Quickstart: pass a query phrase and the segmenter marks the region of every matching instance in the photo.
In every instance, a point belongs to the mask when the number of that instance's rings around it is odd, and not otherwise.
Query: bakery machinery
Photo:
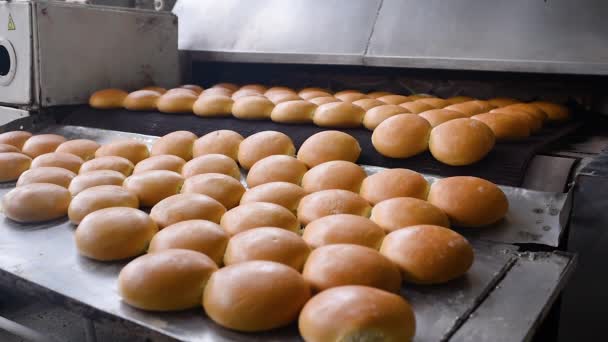
[[[0,108],[1,132],[19,129],[62,135],[70,139],[87,138],[103,144],[121,138],[133,138],[151,145],[158,137],[177,130],[188,130],[199,136],[220,129],[232,129],[244,136],[269,129],[284,132],[299,146],[310,136],[326,129],[308,124],[301,125],[159,113],[155,111],[97,110],[86,105],[92,92],[105,88],[132,90],[154,85],[170,88],[189,82],[206,88],[221,82],[323,88],[331,90],[388,91],[400,94],[426,93],[445,98],[462,95],[480,98],[513,97],[523,101],[547,100],[568,104],[575,119],[518,142],[501,143],[480,163],[455,168],[437,162],[426,153],[409,159],[385,158],[371,147],[371,132],[361,128],[341,129],[357,139],[363,150],[358,161],[369,175],[386,168],[407,168],[422,172],[431,183],[442,177],[471,174],[499,184],[512,205],[505,221],[491,230],[459,231],[471,240],[477,259],[467,276],[444,286],[429,287],[408,285],[400,291],[412,304],[417,317],[416,341],[497,341],[594,339],[601,335],[605,302],[601,262],[606,254],[603,244],[603,190],[605,186],[606,96],[602,86],[608,73],[608,28],[603,23],[608,7],[603,1],[502,1],[336,0],[257,0],[177,0],[172,13],[103,5],[130,6],[138,2],[78,4],[54,1],[0,1]],[[116,277],[125,262],[100,263],[78,256],[72,243],[73,225],[63,219],[24,227],[4,218],[0,224],[0,284],[11,300],[0,300],[0,328],[31,340],[152,340],[216,341],[301,340],[294,325],[260,334],[244,334],[222,328],[198,310],[169,313],[144,312],[121,302],[116,290]],[[43,311],[45,324],[30,318]],[[5,182],[0,190],[4,194],[15,186]],[[70,326],[62,328],[52,317],[59,317]]]

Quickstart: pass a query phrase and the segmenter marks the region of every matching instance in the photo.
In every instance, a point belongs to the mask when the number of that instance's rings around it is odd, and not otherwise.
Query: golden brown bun
[[[220,95],[204,94],[204,96],[200,96],[193,105],[193,111],[197,116],[205,117],[228,116],[232,114],[232,110],[234,102],[234,100],[228,96]]]
[[[82,173],[72,179],[68,188],[72,196],[74,196],[86,189],[97,186],[104,185],[111,185],[122,186],[125,179],[125,175],[117,171],[111,170],[95,170],[84,173]]]
[[[21,153],[21,150],[18,148],[12,145],[6,144],[0,144],[0,153],[5,153],[10,152]]]
[[[128,95],[124,100],[123,105],[125,109],[135,111],[155,111],[157,108],[157,103],[162,94],[156,91],[152,90],[138,90],[128,94]]]
[[[270,115],[272,121],[286,123],[301,123],[312,122],[314,112],[317,107],[316,105],[310,102],[302,100],[298,100],[294,101],[289,101],[280,103],[275,106]]]
[[[272,182],[287,182],[295,184],[300,184],[302,178],[308,169],[303,162],[293,157],[284,155],[273,155],[257,161],[250,169],[246,179],[248,187],[252,188],[259,185]]]
[[[264,94],[265,96],[272,95],[278,93],[290,93],[298,95],[297,94],[292,88],[291,88],[283,86],[273,86],[265,91]]]
[[[22,148],[22,152],[33,158],[34,158],[43,154],[53,152],[57,149],[58,146],[67,141],[63,136],[52,134],[41,134],[33,136],[27,140],[24,144]]]
[[[239,181],[232,177],[227,175],[216,173],[208,173],[192,176],[185,181],[181,190],[181,193],[196,193],[206,195],[220,202],[225,208],[230,209],[238,205],[241,198],[245,191],[244,187]]]
[[[130,139],[126,139],[122,140],[114,141],[108,144],[102,146],[96,151],[95,156],[97,158],[107,156],[117,156],[122,157],[128,159],[131,163],[136,164],[141,161],[149,157],[149,153],[148,148],[144,143],[136,140]]]
[[[474,98],[466,96],[456,96],[445,99],[452,104],[456,104],[471,101],[475,100]]]
[[[164,170],[176,172],[181,174],[182,169],[186,162],[185,160],[175,155],[168,154],[164,155],[156,155],[143,160],[136,165],[133,171],[133,174],[137,174],[148,171],[157,170]]]
[[[507,114],[520,119],[521,120],[526,121],[531,132],[532,133],[538,132],[542,128],[543,124],[543,120],[532,114],[519,110],[503,107],[494,109],[489,112],[492,113],[498,113]]]
[[[274,103],[265,97],[261,96],[247,96],[236,99],[232,107],[232,113],[236,118],[243,119],[265,119],[270,118],[270,115],[274,107]]]
[[[198,94],[202,93],[205,90],[201,86],[192,84],[187,84],[183,85],[180,85],[179,88],[182,88],[191,90]]]
[[[185,164],[182,169],[182,176],[186,178],[201,174],[210,173],[218,173],[225,174],[240,180],[241,176],[239,167],[233,159],[221,154],[207,154],[195,158]]]
[[[249,169],[258,161],[272,155],[282,155],[295,156],[295,147],[291,139],[283,133],[275,131],[262,131],[249,136],[242,141],[239,147],[238,154],[238,163],[245,169]]]
[[[92,94],[89,99],[89,105],[94,108],[101,109],[115,109],[122,108],[124,99],[127,97],[128,93],[124,91],[119,89],[110,88],[97,91]]]
[[[333,96],[333,94],[329,93],[326,89],[313,87],[311,88],[305,88],[299,91],[298,95],[305,99],[310,99],[315,97],[324,96]],[[321,95],[316,95],[319,94]]]
[[[387,235],[382,244],[380,252],[400,268],[405,281],[418,284],[437,284],[444,283],[461,276],[466,273],[473,263],[474,255],[473,249],[467,240],[458,233],[447,228],[433,225],[417,225],[395,231]]]
[[[364,110],[367,111],[375,107],[385,105],[385,103],[374,98],[366,98],[351,102],[360,107]]]
[[[385,96],[390,95],[394,95],[393,93],[384,91],[375,91],[367,94],[369,98],[376,99]]]
[[[468,117],[463,113],[451,110],[445,109],[433,109],[421,113],[418,115],[428,121],[431,125],[431,127],[435,127],[445,122],[455,119]]]
[[[239,88],[239,86],[235,84],[231,83],[227,83],[223,82],[225,83],[219,83],[214,85],[212,88],[222,88],[230,90],[234,92],[238,90]]]
[[[148,86],[141,89],[142,90],[149,90],[157,92],[162,95],[163,94],[167,92],[167,89],[162,87],[156,86]]]
[[[379,97],[377,99],[387,104],[398,105],[409,101],[413,101],[407,96],[399,95],[392,94],[394,95],[387,95]]]
[[[217,265],[222,265],[224,254],[229,238],[219,225],[213,222],[205,220],[188,220],[179,222],[164,228],[153,237],[148,249],[148,253],[154,253],[169,249],[186,249],[196,251],[204,254],[211,258]]]
[[[279,263],[268,261],[250,261],[225,267],[214,273],[209,280],[204,292],[203,305],[206,313],[213,321],[222,326],[233,330],[251,332],[268,330],[287,325],[297,319],[300,311],[311,295],[309,286],[298,272],[291,268]]]
[[[550,102],[542,101],[537,101],[530,103],[539,108],[547,114],[547,119],[550,121],[564,121],[570,119],[570,112],[569,108],[563,105],[558,104]]]
[[[15,188],[2,197],[2,210],[4,215],[10,219],[18,222],[27,223],[41,222],[51,220],[65,216],[68,210],[71,198],[70,194],[66,188],[55,184],[43,183],[34,183]]]
[[[445,109],[456,111],[462,113],[468,117],[486,112],[494,108],[488,105],[482,101],[473,100],[471,101],[463,102],[455,104],[445,107]]]
[[[151,207],[166,198],[179,193],[185,178],[176,172],[164,170],[152,170],[132,175],[124,180],[123,187],[138,197],[140,206],[145,207]]]
[[[350,214],[368,217],[370,213],[371,208],[367,202],[357,194],[349,191],[332,189],[334,190],[324,190],[310,194],[302,198],[299,204],[297,211],[299,221],[304,225],[322,217],[337,214]]]
[[[23,173],[29,169],[31,164],[32,160],[31,158],[21,153],[13,152],[8,152],[4,153],[0,153],[0,165],[3,165],[0,168],[0,182],[5,182],[17,180],[20,176]]]
[[[291,92],[275,92],[275,93],[268,95],[265,96],[276,105],[284,102],[301,100],[303,99],[296,94]]]
[[[78,226],[75,232],[75,238],[76,246],[80,254],[95,260],[104,261],[120,260],[137,256],[144,253],[153,236],[157,233],[158,229],[156,225],[146,213],[137,209],[125,207],[114,207],[99,210],[87,215]]]
[[[248,84],[240,87],[240,89],[245,90],[254,90],[262,94],[268,90],[269,89],[265,86],[260,84]]]
[[[522,119],[512,115],[501,113],[483,113],[470,117],[475,120],[478,120],[486,124],[494,133],[496,140],[500,141],[505,140],[512,140],[521,139],[530,136],[530,128],[528,122]]]
[[[256,96],[263,97],[263,93],[253,89],[239,89],[232,94],[231,98],[236,101],[237,100],[241,98],[246,97]]]
[[[182,88],[173,88],[168,90],[162,95],[169,94],[167,95],[174,94],[184,94],[198,96],[198,93],[195,91],[190,89]]]
[[[306,164],[310,168],[325,162],[335,160],[343,160],[356,162],[361,152],[361,148],[357,140],[349,134],[339,131],[324,131],[315,134],[306,139],[298,151],[297,158]]]
[[[358,193],[362,182],[367,176],[362,167],[354,163],[347,161],[339,161],[331,161],[320,164],[312,168],[303,175],[302,182],[302,188],[308,193],[316,192],[321,190],[338,189],[346,190]]]
[[[392,342],[411,342],[415,334],[416,326],[414,313],[408,302],[401,296],[377,289],[364,286],[342,286],[329,289],[313,297],[304,307],[299,317],[299,331],[304,340],[311,342],[375,341]]]
[[[421,99],[429,98],[433,98],[435,97],[429,94],[423,93],[416,93],[418,94],[413,94],[408,96],[408,97],[411,101],[415,101]]]
[[[351,103],[345,102],[335,102],[331,103],[327,103],[319,106],[315,111],[313,115],[313,122],[317,125],[323,127],[357,127],[361,125],[365,112],[363,109]]]
[[[399,197],[410,197],[425,200],[427,195],[429,187],[428,183],[422,175],[412,170],[396,168],[394,169],[387,169],[369,176],[363,180],[360,190],[360,195],[370,203],[374,205],[387,199]]]
[[[113,207],[122,207],[139,208],[139,202],[137,196],[122,187],[114,185],[100,185],[85,189],[78,193],[72,200],[68,209],[68,216],[71,222],[78,225],[87,215],[101,209]]]
[[[39,156],[33,159],[30,168],[47,167],[58,167],[66,169],[71,171],[78,174],[80,168],[84,161],[79,157],[73,154],[68,153],[56,152],[51,152]]]
[[[508,199],[499,187],[489,181],[475,177],[460,176],[441,179],[432,184],[428,196],[428,202],[443,210],[447,214],[454,225],[466,227],[478,227],[488,225],[496,222],[502,219],[507,213],[509,206]]]
[[[500,109],[511,109],[513,110],[522,111],[534,116],[537,120],[541,120],[543,122],[547,120],[548,119],[548,115],[539,107],[533,104],[523,103],[516,103],[518,104],[514,104],[503,107]]]
[[[341,101],[331,96],[321,96],[323,97],[318,97],[307,100],[309,102],[314,104],[318,106],[328,103],[341,102]]]
[[[300,225],[295,215],[287,209],[277,204],[261,202],[254,202],[241,205],[226,212],[222,218],[220,224],[224,230],[231,236],[250,229],[262,227],[275,227],[284,229],[295,232],[299,232]]]
[[[407,112],[415,114],[421,113],[428,110],[435,109],[435,107],[426,103],[422,102],[419,102],[419,100],[415,100],[417,101],[412,101],[403,103],[399,105],[407,110]]]
[[[339,94],[341,93],[337,93],[333,96],[340,100],[344,102],[349,102],[351,103],[355,101],[363,99],[367,99],[368,97],[367,95],[360,93],[345,93]]]
[[[221,96],[231,98],[234,91],[224,88],[218,88],[212,87],[214,88],[209,88],[204,90],[199,96],[199,100],[201,97],[214,96]],[[195,106],[196,108],[196,103]]]
[[[121,271],[118,278],[118,289],[123,301],[132,306],[140,309],[152,311],[174,311],[200,307],[204,289],[210,277],[217,269],[217,265],[207,256],[201,253],[189,250],[179,249],[171,249],[156,253],[148,254],[139,257],[128,263]]]
[[[494,98],[487,100],[488,103],[494,107],[502,107],[520,102],[516,99],[510,98],[496,97],[498,98]]]
[[[106,156],[104,157],[100,157],[84,162],[81,166],[79,173],[82,174],[89,172],[101,170],[111,170],[119,172],[126,176],[128,176],[133,172],[134,166],[132,162],[125,158],[117,156]]]
[[[67,141],[58,146],[55,152],[69,153],[75,155],[79,157],[84,161],[94,158],[96,150],[101,146],[98,143],[92,140],[86,139],[77,139],[73,140]]]
[[[64,168],[54,167],[38,167],[40,168],[31,169],[23,173],[19,178],[16,185],[17,187],[35,183],[46,183],[55,184],[67,188],[69,187],[70,183],[77,175],[73,172]]]
[[[179,194],[168,197],[156,204],[151,210],[150,215],[161,229],[176,223],[183,221],[200,219],[219,223],[221,218],[226,211],[225,207],[219,202],[208,196],[199,194],[190,193],[188,194]]]
[[[270,182],[272,183],[267,183],[251,188],[245,192],[241,198],[240,203],[242,205],[255,202],[265,202],[277,204],[293,212],[295,212],[301,198],[305,196],[304,190],[299,186],[292,183],[284,182]]]
[[[332,244],[317,248],[311,252],[305,265],[302,274],[305,280],[310,284],[313,291],[318,292],[337,286],[354,285],[370,286],[391,292],[398,292],[401,286],[401,276],[398,268],[389,260],[375,249],[353,244]]]
[[[217,130],[204,135],[197,140],[195,142],[193,146],[193,156],[197,157],[208,154],[223,154],[237,161],[239,146],[244,139],[239,133],[229,130]]]
[[[323,217],[313,221],[306,226],[302,237],[310,247],[314,249],[325,245],[336,244],[352,244],[364,246],[378,250],[385,235],[382,228],[369,219],[361,216],[346,214],[337,214]]]
[[[291,267],[300,272],[310,252],[309,248],[302,238],[298,234],[284,229],[271,227],[262,227],[244,231],[235,235],[229,240],[224,257],[224,261],[225,265],[229,265],[256,260],[274,261]]]
[[[377,126],[372,135],[372,144],[377,151],[384,156],[395,158],[407,158],[423,152],[427,150],[431,126],[426,120],[417,115],[409,114],[398,114],[385,120]]]
[[[186,89],[180,89],[180,91],[169,91],[161,96],[157,101],[157,107],[158,111],[165,113],[191,113],[194,111],[192,109],[193,105],[197,99],[197,94]]]
[[[410,113],[408,109],[398,105],[388,105],[384,104],[386,105],[377,106],[366,111],[363,121],[363,125],[368,129],[373,130],[382,122],[388,118],[398,114],[403,114]]]
[[[179,157],[186,161],[191,160],[193,155],[192,151],[194,142],[197,140],[197,136],[191,132],[187,131],[176,131],[166,135],[155,141],[150,151],[150,156],[165,155],[174,155]]]
[[[28,139],[32,137],[32,133],[25,131],[11,131],[0,134],[0,144],[5,144],[14,146],[20,150],[22,149],[24,144]]]
[[[491,129],[485,124],[480,121],[467,118],[461,118],[448,121],[433,128],[430,135],[429,144],[429,148],[434,158],[443,163],[454,166],[470,165],[484,158],[492,149],[495,143],[495,136]]]
[[[436,109],[440,109],[448,106],[452,104],[448,101],[444,99],[438,98],[424,98],[416,100],[416,102],[421,103],[423,103],[431,106],[435,108]]]
[[[407,197],[398,197],[385,200],[374,206],[371,212],[370,219],[381,227],[388,233],[403,228],[411,226],[425,224],[436,225],[450,228],[449,220],[447,216],[442,210],[431,204],[423,200]]]

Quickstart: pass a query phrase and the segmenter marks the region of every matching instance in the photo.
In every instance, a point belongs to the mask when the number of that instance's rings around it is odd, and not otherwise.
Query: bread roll
[[[428,110],[435,109],[435,107],[426,103],[422,102],[419,102],[419,100],[415,101],[412,101],[403,103],[398,106],[400,106],[406,109],[408,113],[418,114]]]
[[[387,95],[376,98],[386,104],[398,105],[412,100],[407,96],[400,95],[396,95],[392,94],[394,95]]]
[[[320,96],[322,97],[317,97],[307,100],[309,102],[314,104],[318,106],[328,103],[341,102],[340,100],[335,98],[331,96]]]
[[[197,115],[203,117],[230,116],[232,112],[234,101],[231,97],[223,95],[215,94],[204,94],[204,96],[200,96],[193,105],[193,112]]]
[[[66,215],[71,198],[70,194],[66,188],[55,184],[43,183],[34,183],[21,186],[11,190],[2,199],[2,206],[3,214],[11,220],[23,223],[32,223],[46,221],[56,219]]]
[[[299,331],[303,339],[309,342],[367,341],[408,342],[413,340],[416,326],[414,313],[408,302],[401,296],[377,289],[364,286],[340,286],[325,291],[312,298],[304,307],[299,317]]]
[[[167,92],[167,89],[162,87],[156,86],[148,86],[141,89],[142,90],[149,90],[157,92],[162,95],[163,94]]]
[[[157,226],[146,213],[137,209],[124,207],[114,207],[99,210],[87,215],[78,226],[75,232],[75,241],[78,252],[82,255],[95,260],[104,261],[120,260],[137,256],[143,254],[154,235],[158,230]]]
[[[268,99],[276,105],[284,102],[301,100],[303,99],[296,94],[291,92],[277,92],[266,96]]]
[[[301,309],[311,296],[309,287],[300,274],[292,268],[279,263],[268,261],[250,261],[225,267],[214,273],[209,280],[204,292],[203,305],[206,313],[213,321],[222,326],[233,330],[251,332],[268,330],[287,325],[296,319]]]
[[[121,271],[118,278],[118,289],[123,301],[132,306],[143,310],[156,311],[174,311],[200,307],[202,300],[202,294],[211,274],[217,271],[217,266],[208,256],[194,251],[181,249],[169,249],[161,252],[143,255],[128,263]]]
[[[301,161],[293,157],[284,155],[273,155],[260,160],[253,165],[249,171],[246,178],[247,184],[250,188],[263,184],[273,182],[287,182],[295,184],[300,184],[302,178],[307,171],[306,165]]]
[[[382,228],[369,219],[361,216],[346,214],[338,214],[323,217],[309,223],[304,230],[302,238],[313,249],[332,244],[352,244],[359,245],[375,249],[379,249],[385,234]]]
[[[191,84],[187,84],[179,86],[179,88],[182,88],[191,90],[198,94],[200,94],[203,92],[204,88],[200,87],[202,86]]]
[[[112,170],[94,170],[79,175],[73,178],[69,184],[68,188],[72,196],[74,196],[86,189],[102,185],[111,185],[122,186],[125,179],[125,174]]]
[[[12,145],[6,144],[0,144],[0,153],[4,153],[11,152],[21,153],[21,150],[18,148]]]
[[[54,134],[42,134],[33,136],[26,141],[23,146],[22,152],[33,158],[47,153],[54,152],[58,146],[67,141],[65,137]]]
[[[394,116],[398,114],[402,114],[411,113],[407,109],[398,105],[381,105],[368,110],[365,114],[363,121],[363,125],[369,130],[373,130],[382,122],[388,118]]]
[[[224,88],[209,88],[205,90],[199,95],[199,99],[203,97],[212,96],[221,96],[231,98],[234,91]],[[194,104],[195,108],[196,108],[196,103]],[[230,103],[232,104],[232,100]],[[196,115],[196,110],[195,113]]]
[[[234,92],[238,90],[239,88],[239,86],[235,84],[231,83],[227,83],[223,82],[225,83],[219,83],[214,85],[212,88],[222,88],[230,90]]]
[[[212,173],[218,173],[225,174],[240,180],[241,176],[239,167],[233,159],[221,154],[207,154],[195,158],[185,164],[182,169],[182,176],[186,178],[201,174]]]
[[[305,280],[310,284],[313,291],[318,292],[334,287],[349,285],[360,285],[373,287],[392,292],[398,292],[401,286],[401,277],[399,269],[388,259],[376,250],[371,248],[352,244],[332,244],[317,248],[311,252],[304,266],[302,274]]]
[[[421,113],[418,115],[430,123],[431,127],[435,127],[443,123],[454,119],[463,118],[467,118],[467,115],[460,112],[455,111],[446,109],[433,109]]]
[[[193,153],[194,157],[197,157],[208,154],[223,154],[237,161],[239,146],[244,139],[239,133],[229,130],[217,130],[204,135],[197,140],[195,142],[193,146]]]
[[[471,101],[463,102],[455,104],[445,107],[445,109],[456,111],[461,113],[469,117],[486,112],[492,109],[492,107],[484,106],[482,101],[473,100]]]
[[[524,138],[530,136],[530,128],[527,120],[525,120],[512,115],[501,113],[483,113],[471,117],[472,119],[481,121],[489,127],[493,132],[496,139],[500,141],[503,140],[515,140]]]
[[[20,153],[12,152],[8,152],[4,153],[0,153],[0,165],[3,165],[0,168],[0,182],[5,182],[17,180],[20,176],[23,173],[29,169],[32,161],[32,159],[25,155]]]
[[[240,89],[245,90],[254,90],[262,94],[266,92],[269,89],[265,86],[260,84],[248,84],[240,87]]]
[[[197,136],[191,132],[187,131],[176,131],[166,135],[155,141],[150,151],[150,156],[167,155],[174,155],[179,157],[186,161],[192,159],[193,153],[193,143],[197,140]]]
[[[272,155],[282,155],[295,156],[295,147],[291,139],[283,133],[275,131],[262,131],[249,136],[241,142],[238,152],[238,163],[245,169],[249,169],[258,161]]]
[[[261,96],[247,96],[236,99],[232,107],[232,114],[236,117],[240,119],[263,119],[270,118],[271,113],[274,107],[274,103],[265,97]]]
[[[385,103],[374,98],[366,98],[351,102],[360,107],[365,111],[368,111],[373,108],[376,107],[380,106],[385,105]]]
[[[299,204],[297,212],[299,220],[304,226],[315,220],[325,216],[340,214],[352,214],[367,217],[370,215],[371,208],[367,202],[357,194],[349,191],[332,189],[334,190],[324,190],[310,194],[302,198]]]
[[[46,167],[58,167],[66,169],[71,171],[78,174],[80,168],[84,161],[79,157],[73,154],[68,153],[56,152],[51,152],[39,156],[34,159],[31,164],[31,168]]]
[[[191,89],[181,88],[173,88],[168,90],[162,95],[171,94],[185,94],[197,96],[199,95],[197,92]]]
[[[539,108],[547,114],[547,119],[550,121],[564,121],[570,119],[570,112],[569,108],[563,105],[558,104],[550,102],[542,101],[537,101],[530,103]]]
[[[148,148],[144,143],[136,140],[130,139],[125,139],[123,140],[118,140],[102,146],[96,151],[95,156],[97,158],[107,156],[117,156],[122,157],[128,159],[131,163],[136,164],[141,161],[149,157],[149,153]]]
[[[422,103],[429,105],[436,109],[440,109],[448,106],[452,104],[448,101],[444,99],[438,98],[423,98],[415,101],[415,102]]]
[[[360,93],[343,93],[341,94],[337,93],[333,96],[342,101],[351,103],[355,101],[363,99],[367,99],[368,97],[367,95]]]
[[[284,229],[271,227],[263,227],[247,230],[239,233],[235,235],[229,240],[224,257],[225,266],[248,261],[259,260],[274,261],[291,267],[300,272],[310,252],[309,248],[302,238],[298,234]]]
[[[220,202],[225,208],[230,209],[238,205],[241,198],[246,189],[244,187],[239,181],[232,177],[227,175],[216,173],[208,173],[192,176],[185,181],[181,190],[182,193],[196,193],[206,195]]]
[[[317,107],[315,104],[302,100],[298,100],[296,101],[289,101],[280,103],[275,106],[270,115],[272,121],[286,123],[303,123],[312,122],[313,114]]]
[[[531,133],[537,132],[541,129],[543,125],[543,119],[526,112],[510,108],[501,107],[491,110],[490,113],[498,113],[507,114],[518,118],[523,121],[527,122],[529,128]]]
[[[20,150],[22,149],[24,144],[28,139],[32,137],[32,133],[25,131],[8,131],[10,132],[0,133],[0,143],[14,146]]]
[[[181,174],[182,169],[185,164],[185,160],[175,155],[167,154],[165,155],[156,155],[143,160],[138,163],[133,170],[133,174],[137,174],[142,173],[147,171],[158,170],[164,170],[176,172]]]
[[[297,219],[291,211],[277,204],[261,202],[254,202],[242,205],[229,210],[221,219],[220,226],[231,236],[250,229],[262,227],[275,227],[284,229],[295,232],[299,232],[300,225]]]
[[[98,143],[92,140],[86,139],[77,139],[73,140],[67,141],[58,146],[55,152],[68,153],[75,155],[79,157],[84,161],[94,158],[96,150],[101,146]]]
[[[427,196],[429,185],[422,175],[414,171],[407,169],[396,168],[394,169],[387,169],[369,176],[363,180],[360,190],[360,195],[370,203],[375,205],[382,201],[392,198],[401,197],[410,197],[424,200]]]
[[[69,187],[70,183],[77,175],[73,172],[64,168],[54,167],[39,167],[24,172],[19,178],[16,185],[17,187],[35,183],[46,183],[55,184],[67,188]]]
[[[327,103],[319,106],[315,111],[313,115],[313,122],[317,125],[323,127],[357,127],[361,125],[365,112],[363,109],[349,102],[335,102],[333,103]]]
[[[361,184],[367,175],[361,166],[348,161],[331,161],[320,164],[312,168],[303,175],[302,182],[302,187],[307,193],[311,193],[323,190],[336,189],[346,190],[358,193]]]
[[[474,98],[466,96],[456,96],[445,99],[452,104],[456,104],[471,101],[475,100]]]
[[[479,227],[492,224],[502,219],[507,213],[509,206],[508,199],[500,188],[494,184],[486,180],[475,177],[459,176],[441,179],[432,184],[429,192],[428,201],[432,204],[441,209],[447,214],[454,225],[465,227]]]
[[[124,91],[119,89],[110,88],[97,91],[92,94],[89,99],[89,105],[94,108],[101,109],[115,109],[122,108],[124,99],[127,97],[128,93]]]
[[[164,199],[155,205],[151,210],[150,215],[161,229],[181,221],[193,220],[197,219],[206,220],[219,223],[226,210],[221,203],[208,196],[200,194],[189,193],[187,194],[177,194]]]
[[[434,98],[432,95],[424,93],[418,93],[410,95],[408,97],[411,101],[415,101],[421,99],[430,98]]]
[[[370,219],[377,224],[388,233],[403,228],[416,225],[428,224],[446,227],[450,227],[448,216],[442,210],[431,204],[423,200],[407,197],[398,197],[385,200],[374,206],[371,212]]]
[[[264,92],[264,96],[267,96],[279,93],[290,93],[298,95],[297,94],[292,88],[291,88],[283,86],[273,86]]]
[[[521,103],[516,103],[518,104],[514,104],[503,107],[500,109],[509,109],[526,112],[527,113],[533,116],[538,120],[540,120],[543,122],[547,120],[548,116],[541,108],[533,104]]]
[[[100,157],[84,162],[81,166],[79,173],[82,174],[94,171],[103,170],[111,170],[116,171],[121,173],[125,176],[129,176],[132,172],[134,168],[134,166],[132,162],[125,158],[117,156],[106,156],[104,157]]]
[[[308,100],[319,97],[333,97],[333,94],[329,93],[327,90],[320,88],[306,88],[301,90],[297,94],[302,98],[306,100]]]
[[[361,148],[357,140],[349,134],[339,131],[324,131],[315,134],[306,139],[298,151],[297,158],[306,164],[310,168],[325,162],[336,160],[342,160],[356,162],[361,152]]]
[[[494,107],[502,107],[513,104],[518,103],[519,101],[515,99],[511,98],[497,97],[498,98],[494,98],[487,100],[488,103]]]
[[[428,147],[429,135],[431,131],[431,126],[426,120],[416,115],[408,114],[398,114],[385,120],[377,126],[372,135],[372,144],[377,151],[384,156],[395,158],[407,158],[426,151]]]
[[[191,113],[194,111],[192,109],[194,104],[198,97],[194,92],[185,91],[187,89],[182,89],[183,91],[169,91],[161,96],[157,101],[157,107],[158,111],[165,113]]]
[[[122,207],[139,208],[139,202],[137,196],[119,186],[113,185],[100,185],[84,189],[76,195],[71,202],[68,209],[68,216],[71,222],[78,225],[87,215],[101,209],[113,207]]]
[[[165,198],[178,194],[184,182],[184,178],[176,172],[164,170],[152,170],[132,175],[124,180],[123,187],[138,197],[140,206],[145,207],[152,207]]]
[[[369,98],[376,99],[385,96],[390,95],[394,95],[393,93],[384,91],[375,91],[367,94]]]
[[[263,93],[253,89],[239,89],[232,94],[232,99],[236,101],[237,100],[244,97],[256,96],[263,97]]]
[[[152,90],[138,90],[128,94],[123,101],[123,105],[125,109],[135,111],[155,111],[157,108],[157,103],[162,94],[156,91]]]
[[[205,220],[188,220],[179,222],[164,228],[153,237],[148,248],[148,253],[154,253],[170,249],[184,249],[196,251],[204,254],[211,258],[217,265],[222,265],[224,254],[229,238],[219,225],[213,222]]]
[[[439,125],[432,129],[429,141],[429,148],[434,158],[443,163],[454,166],[469,165],[474,163],[484,158],[492,149],[495,143],[495,136],[491,129],[485,124],[480,121],[467,118],[455,119]]]
[[[387,235],[382,244],[380,252],[400,268],[405,281],[418,284],[437,284],[444,283],[461,276],[466,273],[473,263],[474,253],[470,244],[463,236],[447,228],[431,225],[418,225],[395,231]]]
[[[304,190],[299,186],[295,184],[286,182],[270,182],[251,188],[245,192],[241,198],[240,203],[242,205],[255,202],[265,202],[277,204],[295,213],[300,200],[305,194]]]

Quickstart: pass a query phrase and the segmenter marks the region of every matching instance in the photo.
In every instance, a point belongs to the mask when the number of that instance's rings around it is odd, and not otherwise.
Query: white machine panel
[[[27,2],[6,2],[0,1],[0,103],[4,103],[22,105],[29,105],[32,101],[32,37],[31,4]]]

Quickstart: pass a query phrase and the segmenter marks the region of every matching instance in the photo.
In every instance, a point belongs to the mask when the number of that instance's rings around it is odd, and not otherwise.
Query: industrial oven
[[[84,137],[103,143],[126,136],[151,144],[159,137],[175,130],[189,130],[199,136],[218,129],[232,129],[246,136],[268,129],[287,133],[297,146],[322,128],[311,125],[289,125],[270,122],[118,110],[99,111],[86,105],[90,93],[103,88],[136,89],[154,84],[169,88],[188,82],[207,87],[219,82],[277,84],[294,88],[321,87],[332,90],[389,91],[399,94],[426,93],[445,98],[458,95],[486,98],[505,96],[527,101],[543,99],[567,104],[575,112],[574,120],[521,142],[501,143],[484,161],[465,167],[449,167],[424,154],[406,160],[381,157],[370,144],[371,132],[357,128],[344,130],[358,140],[363,150],[359,161],[369,174],[388,167],[411,168],[431,179],[468,174],[490,180],[502,186],[519,218],[491,231],[463,231],[473,242],[477,257],[472,277],[436,289],[408,286],[403,291],[416,309],[418,324],[416,341],[497,341],[594,339],[601,335],[607,298],[602,289],[608,280],[603,274],[605,209],[603,195],[607,177],[605,148],[608,140],[605,82],[608,71],[608,26],[603,24],[608,4],[598,0],[502,1],[338,0],[256,0],[178,0],[171,12],[132,8],[141,1],[93,1],[77,3],[54,1],[0,1],[0,132],[18,129],[61,134],[69,138]],[[143,312],[119,303],[114,280],[123,263],[100,264],[74,256],[69,222],[52,222],[24,232],[9,225],[0,222],[0,289],[9,295],[0,298],[0,340],[4,330],[28,339],[106,340],[173,339],[188,341],[272,340],[276,341],[299,340],[295,325],[262,334],[241,334],[221,328],[197,311],[161,314]],[[0,193],[5,194],[15,184],[1,184]],[[168,9],[170,2],[159,1],[156,9]]]

